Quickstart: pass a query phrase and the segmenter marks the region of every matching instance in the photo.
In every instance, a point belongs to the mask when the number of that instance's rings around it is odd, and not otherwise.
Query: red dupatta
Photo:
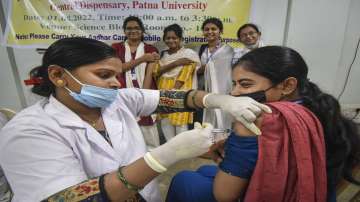
[[[272,114],[265,114],[261,128],[262,134],[258,140],[259,147],[257,164],[249,183],[244,200],[246,202],[271,201],[278,202],[282,201],[287,202],[322,202],[326,201],[327,193],[326,161],[325,146],[323,131],[321,124],[314,114],[306,108],[298,104],[289,102],[275,102],[267,104],[272,108]]]

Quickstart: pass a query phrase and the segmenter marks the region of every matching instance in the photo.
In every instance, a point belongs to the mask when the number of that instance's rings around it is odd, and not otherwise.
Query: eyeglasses
[[[255,32],[251,31],[247,33],[244,33],[240,34],[240,38],[243,38],[249,36],[254,36],[254,35],[259,33],[257,32]]]
[[[127,32],[138,32],[143,30],[139,27],[126,27],[125,30]]]

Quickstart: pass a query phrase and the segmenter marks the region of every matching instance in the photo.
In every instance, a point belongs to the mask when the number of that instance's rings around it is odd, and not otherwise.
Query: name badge
[[[131,72],[131,79],[133,80],[137,80],[137,77],[135,72]]]

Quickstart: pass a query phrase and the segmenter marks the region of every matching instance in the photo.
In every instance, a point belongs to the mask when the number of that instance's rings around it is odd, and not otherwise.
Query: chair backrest
[[[0,113],[4,114],[8,120],[9,120],[15,116],[16,112],[10,109],[6,108],[0,108]]]

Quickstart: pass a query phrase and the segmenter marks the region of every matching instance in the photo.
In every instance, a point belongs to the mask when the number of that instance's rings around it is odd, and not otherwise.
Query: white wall
[[[310,79],[318,84],[328,92],[336,96],[340,93],[340,86],[344,83],[347,69],[354,52],[356,38],[359,38],[360,23],[357,22],[360,17],[360,0],[296,0],[253,0],[252,13],[250,21],[259,25],[263,33],[263,38],[266,44],[273,45],[279,45],[283,44],[293,48],[300,52],[304,57],[310,69],[309,74]],[[10,63],[7,56],[5,47],[0,47],[1,70],[0,81],[0,106],[4,106],[16,109],[22,108],[18,97]],[[34,49],[14,49],[16,63],[15,66],[18,70],[21,81],[28,77],[28,73],[31,68],[41,63],[41,56],[36,53]],[[346,89],[340,101],[347,105],[352,104],[353,107],[360,107],[360,93],[355,89],[360,83],[360,62],[358,58],[354,64]],[[20,83],[25,93],[26,101],[27,105],[32,104],[37,97],[29,93],[29,88]],[[3,5],[5,1],[0,1]]]
[[[0,59],[1,63],[0,72],[1,70],[0,77],[0,89],[1,87],[0,94],[0,107],[4,107],[16,110],[20,110],[22,108],[15,84],[14,78],[13,78],[11,70],[8,67],[10,66],[8,61],[7,60],[7,54],[4,48],[0,48]]]
[[[259,26],[260,31],[263,33],[262,38],[265,44],[272,45],[282,45],[283,43],[285,30],[285,26],[288,4],[288,0],[253,0],[249,22],[253,23]]]
[[[30,70],[37,65],[41,64],[41,55],[36,53],[35,49],[19,49],[7,48],[0,45],[0,56],[1,62],[0,73],[0,107],[4,107],[19,111],[23,108],[32,104],[36,102],[40,97],[32,93],[29,86],[25,86],[23,80],[28,79]],[[2,5],[3,10],[0,10],[6,17],[7,7],[7,1],[0,1]],[[12,61],[8,54],[13,54],[14,60]],[[1,29],[1,39],[3,36],[3,32]]]
[[[298,50],[308,63],[309,69],[309,76],[311,80],[319,84],[324,89],[333,94],[333,83],[337,76],[336,73],[341,55],[341,50],[344,38],[350,0],[316,0],[294,0],[291,9],[290,22],[289,26],[288,39],[285,44]]]
[[[303,56],[309,67],[309,78],[320,86],[325,91],[337,97],[339,96],[344,86],[344,91],[340,99],[341,104],[347,108],[360,108],[360,90],[357,89],[360,84],[360,49],[357,53],[357,58],[355,55],[357,43],[360,38],[360,1],[358,0],[294,0],[272,0],[268,1],[254,0],[250,22],[254,22],[260,26],[263,33],[263,38],[266,44],[271,45],[276,45],[281,44],[295,49]],[[355,56],[355,60],[350,70],[349,68]],[[348,80],[346,84],[346,79],[349,72]]]
[[[26,104],[29,105],[33,104],[38,100],[42,97],[37,95],[36,95],[31,92],[31,87],[33,86],[25,86],[23,80],[28,79],[30,70],[37,66],[41,64],[42,55],[38,54],[35,49],[14,49],[14,52],[17,65],[19,68],[18,69],[21,80],[21,84],[25,98]]]
[[[352,108],[360,108],[360,92],[359,88],[360,80],[360,52],[359,48],[360,38],[360,0],[352,0],[349,10],[349,15],[343,44],[342,49],[341,57],[336,74],[337,76],[334,82],[333,89],[334,94],[338,96],[341,94],[340,101],[345,105]],[[347,83],[345,82],[348,74],[348,79]]]
[[[17,89],[16,86],[15,80],[11,67],[7,51],[7,48],[3,47],[0,46],[0,59],[1,63],[0,68],[0,107],[4,107],[19,111],[22,107],[22,106],[20,102],[20,97]],[[1,31],[1,26],[0,29]]]

